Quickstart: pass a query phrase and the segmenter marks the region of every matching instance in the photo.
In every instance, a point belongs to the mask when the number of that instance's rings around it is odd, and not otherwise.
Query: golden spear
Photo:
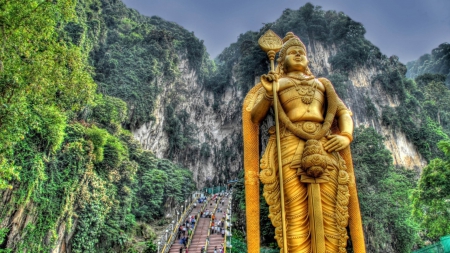
[[[288,252],[287,243],[286,218],[284,196],[284,187],[282,165],[281,149],[280,138],[279,121],[278,116],[278,98],[277,94],[278,86],[278,82],[274,80],[272,84],[273,90],[273,97],[274,99],[273,104],[275,113],[276,135],[277,149],[278,163],[279,173],[280,195],[282,224],[283,240],[283,252],[286,253]],[[266,52],[270,60],[271,66],[271,71],[275,71],[274,62],[275,56],[278,51],[282,48],[283,44],[283,40],[270,29],[257,41],[262,50]]]

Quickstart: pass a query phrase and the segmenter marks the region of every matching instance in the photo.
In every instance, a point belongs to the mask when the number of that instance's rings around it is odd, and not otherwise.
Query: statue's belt
[[[301,121],[293,123],[295,127],[299,128],[308,133],[313,135],[317,133],[322,127],[322,123],[310,121]],[[280,124],[280,136],[281,138],[293,135],[296,135],[288,129],[285,124],[281,123]],[[268,132],[271,136],[276,134],[275,126],[273,126],[269,128]]]
[[[289,164],[290,169],[296,169],[300,172],[302,171],[302,167],[304,167],[304,161],[302,161],[304,158],[304,154],[305,143],[309,140],[303,140],[302,138],[303,142],[297,144],[296,150],[293,156],[282,160],[282,166]],[[307,121],[301,121],[293,123],[294,126],[302,129],[310,134],[314,134],[320,130],[323,124],[317,122]],[[288,129],[287,129],[285,125],[281,123],[280,126],[280,137],[283,138],[294,136],[296,135]],[[269,133],[274,140],[275,137],[275,126],[269,127]],[[327,177],[323,178],[326,179],[319,182],[322,183],[328,181]],[[323,137],[321,142],[323,143],[325,137]],[[298,174],[306,178],[302,173]],[[330,129],[328,134],[332,133]],[[302,181],[308,182],[308,180],[304,180]],[[300,137],[296,137],[300,139]]]

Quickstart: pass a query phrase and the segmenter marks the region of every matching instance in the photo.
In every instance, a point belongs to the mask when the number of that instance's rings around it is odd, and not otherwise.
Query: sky
[[[193,32],[199,39],[203,40],[208,52],[212,58],[216,57],[230,44],[236,42],[239,35],[250,30],[257,31],[266,23],[270,23],[276,21],[285,9],[297,10],[308,2],[322,7],[323,10],[329,10],[342,11],[352,19],[363,24],[366,30],[366,38],[379,48],[386,56],[397,55],[403,63],[415,60],[445,42],[450,43],[450,0],[313,0],[309,1],[299,0],[199,0],[123,0],[127,7],[132,8],[147,16],[158,16],[166,20],[174,22]]]

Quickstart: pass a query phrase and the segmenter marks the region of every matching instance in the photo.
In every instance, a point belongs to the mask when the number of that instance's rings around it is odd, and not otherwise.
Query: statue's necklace
[[[289,76],[288,76],[294,83],[295,84],[295,88],[299,95],[300,95],[301,99],[304,104],[311,104],[314,98],[315,93],[317,86],[317,81],[313,78],[315,77],[309,78],[302,78],[302,79]],[[310,80],[313,79],[313,83],[311,85]],[[301,82],[298,85],[296,81],[297,80]]]

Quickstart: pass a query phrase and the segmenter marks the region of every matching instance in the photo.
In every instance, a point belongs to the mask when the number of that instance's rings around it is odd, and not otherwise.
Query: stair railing
[[[160,244],[164,245],[159,253],[167,253],[170,249],[174,242],[179,228],[182,223],[186,218],[186,217],[194,207],[194,204],[196,200],[196,198],[192,198],[193,197],[191,196],[195,194],[196,195],[200,193],[197,191],[195,192],[194,192],[189,196],[193,199],[191,199],[190,205],[189,206],[184,208],[185,209],[184,211],[177,222],[173,227],[171,230],[166,229],[167,231],[171,231],[170,235],[171,236],[166,239],[168,240],[163,240],[162,241],[163,237],[160,238]],[[169,224],[167,228],[170,228],[168,227],[172,224]],[[187,201],[184,202],[187,203]]]
[[[211,215],[210,222],[209,220],[208,232],[207,237],[205,243],[205,250],[204,252],[206,253],[208,249],[209,243],[209,238],[211,230],[212,215],[214,214],[215,215],[219,202],[220,204],[221,197],[217,196],[218,199],[215,205],[215,207],[212,212]],[[212,200],[213,199],[209,200],[212,201]]]
[[[201,216],[202,211],[203,212],[207,205],[207,201],[206,203],[205,201],[201,209],[200,210],[200,211],[196,217],[196,221],[193,230],[192,228],[192,232],[189,238],[189,239],[188,243],[186,247],[189,249],[190,245],[191,245],[192,239],[194,235],[198,224]]]

